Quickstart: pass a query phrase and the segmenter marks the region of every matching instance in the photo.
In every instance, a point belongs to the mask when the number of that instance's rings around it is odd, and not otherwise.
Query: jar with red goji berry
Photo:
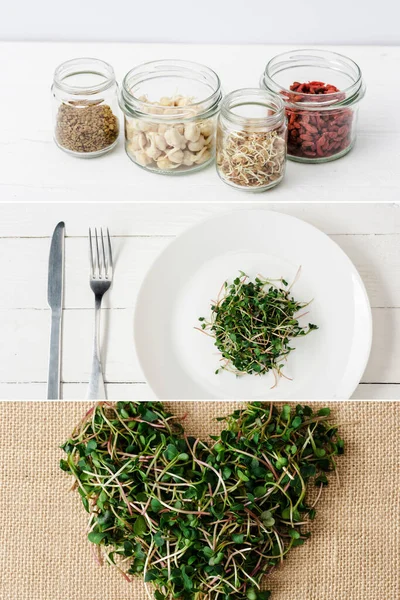
[[[321,163],[338,159],[348,153],[355,144],[358,106],[365,93],[365,87],[360,69],[356,63],[349,58],[334,52],[318,50],[296,50],[278,55],[268,62],[260,83],[260,87],[279,95],[284,99],[288,125],[287,157],[295,161],[311,163]]]

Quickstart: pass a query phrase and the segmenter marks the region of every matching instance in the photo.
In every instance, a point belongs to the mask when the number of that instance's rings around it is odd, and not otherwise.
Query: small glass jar
[[[286,121],[283,101],[280,97],[262,90],[248,88],[232,92],[225,97],[222,103],[217,132],[217,157],[216,164],[218,174],[224,182],[236,188],[249,191],[264,191],[273,187],[282,181],[285,172],[286,160]]]
[[[118,101],[117,85],[113,68],[108,64],[100,60],[89,58],[78,58],[63,63],[56,69],[52,86],[54,131],[54,139],[59,148],[72,155],[87,158],[96,157],[110,151],[117,145],[119,132]]]
[[[120,98],[120,106],[125,115],[125,146],[128,157],[136,164],[150,171],[163,174],[180,174],[196,171],[210,164],[215,156],[215,139],[216,117],[219,110],[222,95],[220,81],[216,73],[204,65],[180,60],[161,60],[145,63],[131,70],[124,78]]]
[[[262,88],[279,95],[284,99],[288,123],[288,158],[298,162],[321,163],[337,159],[348,153],[355,144],[358,104],[365,94],[365,87],[360,69],[354,61],[336,52],[313,50],[297,50],[280,54],[268,62],[260,84]]]

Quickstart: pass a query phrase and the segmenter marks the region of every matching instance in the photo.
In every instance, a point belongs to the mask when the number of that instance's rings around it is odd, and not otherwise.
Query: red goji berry
[[[351,130],[353,115],[351,110],[347,108],[316,111],[316,110],[297,109],[288,108],[286,112],[288,119],[288,154],[293,156],[313,158],[318,156],[319,158],[332,156],[348,147],[351,142]],[[340,100],[340,91],[336,86],[318,81],[312,81],[307,83],[295,82],[289,87],[292,93],[282,92],[290,103],[313,102],[319,102],[318,96],[325,94],[336,94]]]

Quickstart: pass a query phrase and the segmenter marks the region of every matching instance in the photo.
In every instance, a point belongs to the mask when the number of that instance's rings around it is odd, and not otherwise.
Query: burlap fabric
[[[62,453],[58,448],[88,408],[88,403],[36,403],[4,403],[0,404],[0,600],[146,600],[142,582],[127,583],[112,567],[100,566],[94,561],[85,531],[87,516],[76,492],[70,492],[72,478],[59,470],[58,463]],[[267,587],[273,591],[273,600],[400,600],[400,499],[399,480],[400,476],[399,445],[400,402],[344,402],[332,404],[332,409],[346,443],[346,455],[340,459],[340,486],[334,476],[320,503],[316,521],[312,524],[312,538],[302,547],[294,550],[280,571],[272,576]],[[234,402],[214,402],[192,403],[173,403],[176,414],[189,413],[184,425],[190,433],[204,436],[219,429],[213,418],[232,410]]]

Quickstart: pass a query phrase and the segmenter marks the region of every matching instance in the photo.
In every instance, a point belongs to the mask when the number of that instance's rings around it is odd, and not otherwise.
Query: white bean
[[[200,127],[195,123],[191,123],[187,124],[184,130],[184,134],[185,138],[191,142],[197,142],[199,139],[201,134],[200,133]]]
[[[154,141],[157,148],[162,151],[165,151],[167,147],[167,144],[165,139],[164,136],[157,133],[154,137]]]
[[[174,127],[170,127],[164,134],[165,138],[166,141],[169,146],[174,146],[172,147],[180,148],[182,143],[184,140],[183,136]]]
[[[166,156],[170,161],[174,163],[181,164],[183,160],[184,155],[181,149],[174,148],[168,152],[167,151]]]
[[[203,136],[201,135],[198,140],[199,141],[194,142],[190,142],[188,145],[188,149],[194,152],[200,151],[205,145],[205,140]]]
[[[153,162],[151,158],[143,151],[135,151],[134,156],[135,160],[141,165],[146,167],[147,166]]]
[[[214,133],[213,123],[209,120],[205,120],[207,121],[203,121],[200,125],[200,130],[202,135],[206,138],[207,138]]]
[[[168,159],[169,158],[163,157],[158,159],[157,164],[158,167],[163,170],[167,170],[176,168],[180,165],[174,164]]]
[[[204,147],[195,157],[195,161],[193,161],[197,164],[201,164],[207,161],[211,158],[211,152],[208,148]]]
[[[183,154],[183,159],[182,163],[186,166],[192,166],[194,162],[195,158],[195,155],[191,152],[189,150],[185,150]]]
[[[160,157],[162,153],[156,146],[153,138],[150,145],[146,150],[147,155],[154,160],[156,160]]]

